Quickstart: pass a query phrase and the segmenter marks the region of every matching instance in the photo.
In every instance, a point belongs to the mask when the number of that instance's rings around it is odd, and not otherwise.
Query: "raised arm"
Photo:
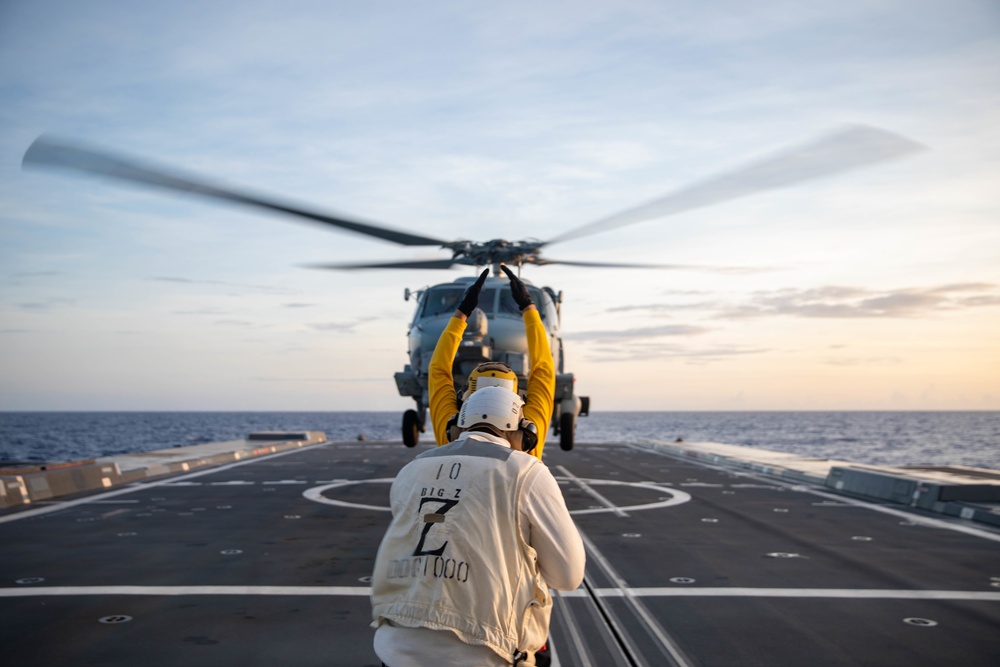
[[[555,366],[550,347],[547,331],[524,283],[505,266],[501,267],[510,280],[512,297],[521,310],[525,324],[529,358],[527,397],[524,409],[525,417],[534,422],[538,430],[538,443],[531,453],[541,461],[547,433],[554,406],[555,376]]]
[[[447,424],[450,418],[460,410],[454,385],[453,371],[453,363],[466,327],[466,320],[478,303],[479,293],[489,273],[488,269],[483,271],[478,280],[467,289],[462,301],[459,305],[436,344],[428,370],[429,407],[436,443],[440,445],[448,444]]]

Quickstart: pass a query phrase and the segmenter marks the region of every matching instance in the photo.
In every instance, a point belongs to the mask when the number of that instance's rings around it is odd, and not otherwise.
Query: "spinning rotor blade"
[[[354,220],[311,211],[298,206],[235,190],[212,185],[188,176],[182,176],[154,166],[144,165],[100,151],[59,142],[42,135],[30,146],[23,159],[22,166],[54,167],[196,195],[219,200],[233,202],[295,216],[403,245],[414,246],[443,246],[446,242],[438,239],[390,229]]]
[[[301,265],[306,268],[347,270],[362,269],[447,269],[456,264],[466,263],[448,259],[442,260],[421,260],[371,263],[330,263]]]
[[[552,265],[561,265],[587,267],[616,268],[648,268],[678,270],[703,270],[707,267],[700,267],[688,265],[656,264],[618,263],[610,263],[579,261],[569,261],[551,260],[544,258],[538,258],[535,260],[527,263],[535,264],[539,266]]]
[[[779,154],[743,168],[701,182],[647,203],[566,232],[548,241],[547,245],[601,232],[646,220],[663,217],[723,202],[745,196],[835,174],[878,162],[895,158],[924,149],[923,145],[896,134],[869,126],[854,125],[813,142]]]

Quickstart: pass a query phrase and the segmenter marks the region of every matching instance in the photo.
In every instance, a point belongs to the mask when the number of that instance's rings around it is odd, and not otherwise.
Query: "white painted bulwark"
[[[121,485],[172,474],[244,460],[292,449],[324,443],[327,437],[321,431],[285,433],[252,434],[245,440],[201,444],[71,463],[44,464],[27,469],[0,470],[0,509],[87,491],[112,489]],[[267,445],[260,445],[263,439]]]

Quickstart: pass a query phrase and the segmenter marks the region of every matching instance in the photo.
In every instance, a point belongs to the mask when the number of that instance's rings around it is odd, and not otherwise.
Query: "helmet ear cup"
[[[454,441],[458,438],[462,431],[458,426],[459,413],[456,413],[447,421],[446,432],[449,443]]]
[[[520,433],[522,438],[521,451],[526,452],[530,452],[538,445],[538,432],[537,427],[534,422],[522,417],[519,423],[518,433]]]

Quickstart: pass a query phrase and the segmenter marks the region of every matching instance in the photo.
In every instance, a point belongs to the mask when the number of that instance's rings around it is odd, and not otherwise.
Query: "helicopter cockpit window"
[[[493,315],[495,311],[496,294],[497,290],[494,288],[484,288],[481,292],[478,303],[478,307],[487,315]]]
[[[449,315],[453,313],[460,303],[465,290],[460,286],[455,287],[449,286],[432,287],[427,292],[424,302],[422,317],[429,317],[443,315]]]
[[[513,298],[509,287],[506,287],[501,290],[500,296],[499,313],[520,314],[520,310]],[[539,313],[542,319],[546,320],[546,309],[542,305],[546,303],[541,290],[533,286],[527,286],[531,298],[538,308]]]

